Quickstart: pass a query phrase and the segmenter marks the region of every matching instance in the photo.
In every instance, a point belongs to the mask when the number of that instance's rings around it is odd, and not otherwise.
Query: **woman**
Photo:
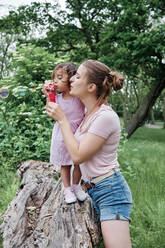
[[[112,87],[116,91],[122,89],[124,78],[120,74],[112,72],[107,66],[100,62],[93,60],[87,60],[81,64],[77,71],[76,75],[71,78],[71,89],[70,94],[78,97],[84,104],[86,108],[86,114],[82,122],[74,135],[72,132],[68,119],[58,104],[48,103],[46,110],[48,115],[59,123],[66,146],[74,164],[80,164],[81,171],[84,184],[88,193],[92,197],[93,204],[100,219],[102,232],[104,243],[106,248],[131,248],[131,244],[129,230],[129,223],[132,204],[132,197],[128,186],[119,169],[119,164],[117,160],[117,149],[120,138],[120,122],[118,117],[111,107],[106,104],[106,99]]]

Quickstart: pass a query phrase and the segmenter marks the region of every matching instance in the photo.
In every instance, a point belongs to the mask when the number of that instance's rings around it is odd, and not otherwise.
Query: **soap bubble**
[[[13,89],[13,95],[18,98],[21,98],[27,96],[28,91],[28,87],[24,86],[19,86]]]
[[[8,89],[9,88],[1,88],[0,91],[0,97],[3,98],[7,98],[9,96]]]
[[[22,88],[21,88],[17,90],[19,91],[18,92],[19,96],[25,96],[26,94],[26,89]]]

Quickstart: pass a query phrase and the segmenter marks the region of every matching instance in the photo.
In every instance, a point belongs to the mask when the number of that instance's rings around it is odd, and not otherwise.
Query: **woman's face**
[[[70,93],[72,96],[76,96],[80,98],[81,99],[87,94],[88,90],[87,73],[87,71],[85,67],[86,66],[80,65],[78,69],[76,74],[72,77],[71,78],[70,80],[71,84],[71,88]]]

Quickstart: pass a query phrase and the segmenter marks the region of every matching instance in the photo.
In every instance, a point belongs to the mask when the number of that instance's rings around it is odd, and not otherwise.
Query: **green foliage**
[[[14,54],[12,63],[13,65],[14,74],[14,78],[11,79],[16,81],[11,84],[16,84],[16,82],[22,86],[28,86],[28,83],[32,81],[34,85],[32,86],[37,86],[41,83],[43,83],[46,79],[51,77],[52,70],[53,70],[55,66],[58,62],[54,54],[50,54],[42,48],[33,45],[25,46],[27,45],[22,45]]]
[[[100,42],[101,52],[101,56],[102,60],[111,66],[119,69],[123,71],[128,75],[136,75],[139,73],[139,69],[142,69],[146,72],[153,76],[158,77],[158,72],[162,71],[161,66],[162,60],[164,56],[165,51],[164,40],[164,30],[165,26],[162,21],[162,23],[156,23],[152,21],[151,14],[151,10],[149,5],[146,5],[144,1],[139,1],[135,3],[131,3],[131,5],[129,1],[122,1],[121,6],[122,12],[117,17],[116,22],[109,22],[106,27],[104,31],[101,35],[102,38]]]
[[[69,11],[61,11],[56,1],[53,5],[46,3],[32,3],[31,6],[22,6],[16,11],[11,11],[7,17],[0,20],[2,30],[6,30],[6,32],[11,32],[27,34],[37,28],[46,32],[37,39],[32,35],[26,38],[27,42],[32,42],[47,49],[52,52],[58,52],[59,55],[64,54],[69,51],[71,52],[70,57],[76,61],[80,61],[79,54],[81,54],[81,61],[88,57],[99,58],[111,66],[126,73],[128,75],[137,74],[140,68],[149,71],[151,75],[155,70],[155,76],[162,71],[161,66],[165,51],[164,40],[164,34],[163,9],[163,5],[162,1],[153,1],[151,0],[134,2],[117,0],[111,1],[104,0],[100,1],[90,0],[86,1],[70,0],[66,0],[66,6]],[[13,28],[11,30],[11,23]]]
[[[44,160],[48,160],[49,149],[52,124],[51,122],[44,113],[44,105],[41,100],[33,106],[28,106],[31,105],[24,102],[20,103],[17,107],[12,105],[11,107],[10,102],[3,102],[3,106],[1,108],[1,119],[0,123],[1,125],[0,129],[1,133],[0,138],[1,141],[0,146],[0,155],[2,158],[2,162],[5,162],[9,160],[12,166],[16,165],[22,161],[28,159]],[[1,102],[2,105],[2,99]]]

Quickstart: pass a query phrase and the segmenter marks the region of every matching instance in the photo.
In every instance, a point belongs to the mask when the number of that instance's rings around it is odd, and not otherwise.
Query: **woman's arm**
[[[83,139],[79,142],[76,140],[72,132],[69,122],[67,123],[64,121],[63,120],[60,124],[61,130],[63,135],[64,141],[67,147],[69,153],[72,159],[72,160],[75,164],[79,164],[84,162],[88,160],[101,148],[105,141],[105,139],[101,137],[94,134],[88,133],[85,135]]]
[[[70,126],[70,124],[65,114],[58,104],[50,103],[48,103],[46,108],[48,116],[59,122],[63,137],[65,143],[72,160],[75,164],[78,164],[88,160],[89,159],[101,148],[104,143],[106,139],[91,133],[87,133],[84,137],[79,143],[74,136],[74,135]]]

